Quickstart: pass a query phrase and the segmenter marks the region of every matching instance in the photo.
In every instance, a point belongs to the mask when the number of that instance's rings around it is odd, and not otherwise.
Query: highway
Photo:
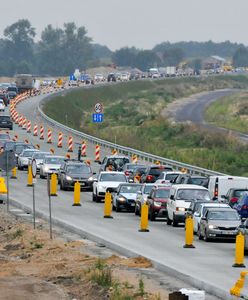
[[[113,219],[103,219],[103,203],[98,203],[92,202],[92,192],[82,192],[81,197],[82,207],[73,207],[73,192],[58,191],[58,197],[52,197],[52,210],[53,220],[66,228],[75,231],[83,236],[103,244],[126,255],[142,255],[152,260],[154,264],[158,269],[184,280],[188,284],[196,286],[216,295],[223,299],[234,299],[229,296],[229,290],[239,277],[240,269],[233,269],[235,244],[231,243],[218,242],[206,243],[196,239],[194,243],[196,249],[184,249],[184,227],[174,228],[169,226],[163,221],[150,222],[149,226],[150,232],[146,233],[139,232],[139,218],[132,213],[117,213],[113,212]],[[24,171],[18,171],[18,180],[10,180],[10,198],[27,208],[32,208],[32,188],[26,186],[27,180],[27,173]],[[58,149],[56,145],[59,130],[53,127],[53,144],[51,145],[26,132],[15,125],[12,135],[17,134],[20,141],[28,139],[30,143],[41,145],[41,150],[55,149],[55,153],[65,155],[66,153],[65,140],[66,132],[64,132],[64,142],[63,149]],[[18,105],[17,111],[28,117],[32,122],[43,123],[48,128],[39,115],[37,110],[37,106],[44,96],[38,96],[29,99]],[[36,205],[37,211],[47,218],[48,215],[48,201],[46,181],[38,178],[36,185]],[[89,144],[87,150],[89,160],[94,160],[94,145]],[[109,150],[105,148],[101,154],[102,158],[106,154],[110,154]],[[99,165],[92,163],[92,167],[94,171],[98,171]],[[207,299],[216,299],[212,295]],[[75,150],[73,155],[78,156]]]

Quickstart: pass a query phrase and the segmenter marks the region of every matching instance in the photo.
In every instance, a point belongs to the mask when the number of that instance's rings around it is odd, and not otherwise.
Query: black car
[[[13,130],[13,123],[11,119],[10,120],[10,116],[0,115],[0,128],[6,128],[12,130]]]
[[[171,182],[174,184],[190,184],[199,185],[208,188],[208,183],[209,179],[207,177],[195,175],[185,174],[180,174]]]
[[[107,81],[109,82],[114,81],[112,82],[116,82],[116,77],[114,73],[110,73],[109,75],[108,73]]]
[[[73,189],[76,182],[80,183],[82,189],[85,189],[92,190],[94,179],[93,175],[96,173],[93,173],[91,167],[87,164],[83,162],[79,161],[75,161],[69,160],[63,163],[58,173],[58,180],[60,184],[60,189],[63,190]]]
[[[142,175],[140,179],[140,182],[143,183],[154,183],[158,178],[162,172],[171,171],[173,171],[173,169],[171,166],[165,165],[151,165],[147,167],[145,171]]]

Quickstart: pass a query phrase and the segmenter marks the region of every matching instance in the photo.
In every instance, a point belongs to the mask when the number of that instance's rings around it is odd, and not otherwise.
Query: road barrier
[[[18,139],[18,135],[15,135],[13,139],[13,141],[17,141]]]
[[[27,144],[29,144],[29,140],[27,139],[26,139],[23,141]]]
[[[40,140],[44,140],[44,126],[42,125],[40,125]]]
[[[86,157],[87,156],[86,152],[87,148],[86,142],[84,141],[82,142],[81,151],[81,157]]]
[[[22,115],[20,115],[19,118],[18,124],[19,122],[18,126],[21,127],[22,127],[22,123],[23,119]]]
[[[70,136],[68,138],[68,152],[73,152],[73,138],[74,137]]]
[[[105,194],[104,205],[104,218],[114,218],[111,216],[112,210],[112,198],[111,193],[107,191]]]
[[[185,245],[182,247],[187,248],[195,248],[195,246],[193,244],[194,237],[193,224],[193,219],[191,215],[189,215],[186,217],[185,226]]]
[[[74,185],[74,202],[72,206],[81,206],[80,200],[81,192],[81,187],[79,182],[76,182]]]
[[[12,174],[10,178],[13,179],[17,179],[17,168],[15,167],[11,170]]]
[[[38,125],[36,124],[34,124],[34,127],[33,136],[38,136]]]
[[[62,148],[63,144],[63,134],[61,131],[58,136],[58,141],[57,146],[58,148]]]
[[[244,262],[244,252],[245,238],[243,233],[239,232],[239,233],[236,237],[235,258],[235,262],[232,267],[243,268],[245,267]]]
[[[95,162],[100,162],[100,147],[101,146],[97,145],[95,147]]]
[[[51,129],[48,129],[47,136],[47,143],[51,144],[52,142],[52,133]]]
[[[5,179],[2,177],[0,177],[0,193],[3,194],[7,194],[8,191],[5,183]]]
[[[22,129],[25,130],[26,130],[26,119],[27,118],[23,117],[22,124]]]
[[[50,148],[50,153],[53,154],[55,153],[55,150],[52,148]]]
[[[148,206],[145,202],[141,207],[141,214],[140,223],[140,227],[139,231],[142,232],[149,232],[148,225]]]
[[[38,144],[36,144],[36,147],[39,151],[40,149],[40,145]]]
[[[54,172],[51,176],[50,187],[50,195],[53,196],[57,196],[57,176]]]
[[[27,185],[28,187],[32,187],[33,185],[33,178],[31,169],[31,165],[28,165],[28,172],[27,181]]]
[[[68,159],[72,158],[71,157],[71,156],[68,152],[66,155],[67,160]]]
[[[118,151],[116,149],[112,149],[111,154],[114,155],[118,155]]]
[[[29,119],[27,123],[27,129],[26,127],[27,133],[31,133],[31,122]]]
[[[241,292],[244,287],[245,281],[246,276],[248,275],[248,271],[244,271],[240,273],[240,277],[235,284],[230,290],[230,294],[238,297],[243,297],[241,298],[248,299],[242,295]]]
[[[132,155],[132,163],[138,164],[136,163],[138,163],[138,159],[137,155],[133,154],[135,155]]]

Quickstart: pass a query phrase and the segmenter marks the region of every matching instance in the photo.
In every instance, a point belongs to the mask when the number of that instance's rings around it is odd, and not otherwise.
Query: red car
[[[154,187],[151,191],[147,199],[147,203],[149,207],[149,219],[154,222],[156,218],[159,217],[163,218],[167,218],[167,202],[169,198],[170,191],[170,187],[164,186],[166,187],[161,186],[155,187]]]

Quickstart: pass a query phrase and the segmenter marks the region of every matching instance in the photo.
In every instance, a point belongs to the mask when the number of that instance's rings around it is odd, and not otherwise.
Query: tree
[[[147,71],[148,69],[153,67],[157,67],[160,62],[160,61],[158,57],[153,51],[149,50],[140,50],[136,56],[135,61],[135,67],[136,67],[143,71]]]
[[[123,47],[125,48],[120,48],[120,49],[115,51],[112,56],[112,59],[115,64],[119,66],[128,66],[132,67],[135,65],[136,55],[138,52],[138,50],[137,49],[133,47],[134,48]]]
[[[178,48],[167,49],[163,54],[163,65],[166,66],[176,66],[182,61],[184,57],[184,53],[182,49]]]
[[[248,49],[244,47],[240,47],[234,54],[233,59],[233,63],[234,67],[248,67]]]
[[[189,63],[189,66],[196,71],[200,71],[202,68],[202,60],[200,59],[195,59],[193,60]]]

